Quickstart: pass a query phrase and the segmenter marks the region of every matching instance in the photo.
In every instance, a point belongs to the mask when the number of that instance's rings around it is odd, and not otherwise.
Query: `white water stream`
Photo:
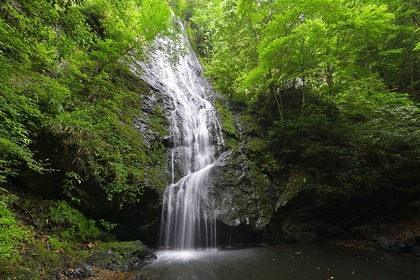
[[[152,53],[148,62],[140,64],[144,72],[142,76],[150,85],[168,96],[172,104],[173,111],[169,114],[170,124],[170,137],[173,144],[170,153],[170,167],[171,180],[164,194],[163,201],[161,236],[162,247],[182,250],[200,247],[216,247],[216,214],[214,210],[212,198],[208,195],[210,186],[208,180],[209,173],[216,160],[217,151],[224,145],[220,126],[216,117],[215,109],[210,101],[215,97],[207,80],[201,76],[203,70],[195,54],[191,49],[190,44],[184,31],[180,36],[181,48],[188,48],[185,52],[170,40],[161,38],[156,42],[163,48],[159,48]],[[178,50],[174,53],[185,53],[177,59],[168,54],[167,49]]]

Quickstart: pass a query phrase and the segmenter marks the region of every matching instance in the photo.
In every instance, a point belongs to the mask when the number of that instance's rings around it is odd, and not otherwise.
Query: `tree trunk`
[[[301,115],[303,119],[304,107],[306,103],[306,80],[304,76],[302,78],[302,100]]]
[[[276,102],[279,113],[280,119],[282,121],[284,120],[283,105],[281,93],[277,87],[275,87],[275,90],[273,92],[274,97]],[[278,92],[280,96],[280,98],[278,98],[277,93]]]

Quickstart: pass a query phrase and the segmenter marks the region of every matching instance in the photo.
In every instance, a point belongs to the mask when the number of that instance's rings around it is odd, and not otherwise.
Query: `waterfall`
[[[220,125],[217,120],[215,110],[211,102],[216,97],[209,83],[202,75],[203,69],[191,47],[183,26],[181,25],[182,32],[179,36],[180,44],[176,44],[171,40],[163,38],[158,39],[157,43],[160,47],[151,52],[149,60],[139,64],[143,70],[142,77],[152,86],[167,96],[170,101],[172,109],[168,116],[170,123],[170,137],[173,144],[169,151],[170,163],[170,181],[164,194],[163,199],[161,233],[161,245],[166,248],[185,249],[216,246],[216,215],[210,195],[209,174],[217,156],[224,145]],[[167,50],[171,50],[180,55],[176,59]]]

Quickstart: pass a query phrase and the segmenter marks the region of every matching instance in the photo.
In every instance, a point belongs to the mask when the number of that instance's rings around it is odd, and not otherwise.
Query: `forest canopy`
[[[251,0],[233,1],[219,1],[188,1],[184,3],[183,12],[190,20],[197,47],[205,59],[209,73],[218,87],[226,92],[242,95],[244,99],[249,100],[261,94],[289,87],[290,84],[299,83],[304,90],[334,95],[347,88],[352,81],[371,78],[380,79],[387,90],[415,93],[418,89],[419,34],[418,1],[377,1],[373,0],[349,1],[344,0],[332,1],[305,0],[295,1],[255,1]]]
[[[312,185],[333,187],[349,192],[387,187],[402,189],[407,192],[420,191],[417,172],[420,168],[420,119],[418,103],[420,96],[419,45],[420,39],[419,18],[420,2],[400,0],[333,0],[222,0],[204,1],[178,1],[178,13],[188,19],[192,41],[207,69],[206,74],[212,81],[215,87],[231,101],[234,107],[246,111],[241,118],[249,153],[263,170],[278,184],[280,189],[297,174],[308,173],[313,177]]]

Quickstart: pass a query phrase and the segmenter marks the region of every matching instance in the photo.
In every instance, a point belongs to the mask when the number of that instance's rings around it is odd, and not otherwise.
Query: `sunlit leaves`
[[[137,1],[133,0],[125,1],[88,0],[84,9],[84,13],[89,15],[91,25],[95,25],[94,27],[101,37],[101,40],[96,40],[96,46],[98,49],[97,58],[100,62],[100,67],[116,61],[129,53],[133,54],[140,51],[145,44],[152,41],[158,34],[166,32],[169,27],[170,10],[166,1]]]
[[[13,213],[9,208],[9,204],[14,197],[7,193],[4,189],[0,188],[0,226],[2,230],[0,232],[0,261],[11,257],[11,255],[17,251],[19,243],[29,236],[29,232],[25,228],[21,226],[15,217]],[[0,161],[0,168],[1,166],[1,159]],[[1,183],[1,176],[0,181]]]
[[[266,90],[270,88],[287,86],[297,80],[303,82],[305,89],[335,94],[346,88],[351,81],[370,76],[373,70],[385,73],[388,69],[397,69],[398,65],[389,60],[403,51],[403,49],[385,44],[399,34],[395,21],[396,17],[391,8],[380,1],[327,1],[313,0],[285,1],[212,1],[200,7],[192,18],[198,29],[204,34],[210,33],[212,37],[205,37],[202,45],[208,49],[203,54],[209,59],[208,74],[215,78],[216,87],[220,84],[222,90],[233,91],[238,96],[242,96],[246,90]],[[261,83],[263,78],[267,83],[264,87]],[[218,25],[210,24],[217,21]],[[253,85],[251,81],[257,81]]]
[[[243,105],[246,100],[253,121],[245,124],[253,138],[257,134],[265,140],[268,134],[272,146],[270,151],[286,168],[310,170],[318,180],[352,189],[364,186],[375,186],[381,178],[404,180],[414,186],[418,175],[413,170],[419,167],[419,115],[418,106],[410,100],[410,96],[418,96],[419,74],[418,68],[419,54],[419,1],[393,0],[389,1],[373,0],[280,0],[257,1],[245,0],[227,1],[207,1],[206,5],[197,6],[192,20],[203,40],[199,42],[206,49],[202,53],[207,64],[207,74],[214,80],[214,84],[233,101]],[[410,92],[408,96],[400,92]]]

